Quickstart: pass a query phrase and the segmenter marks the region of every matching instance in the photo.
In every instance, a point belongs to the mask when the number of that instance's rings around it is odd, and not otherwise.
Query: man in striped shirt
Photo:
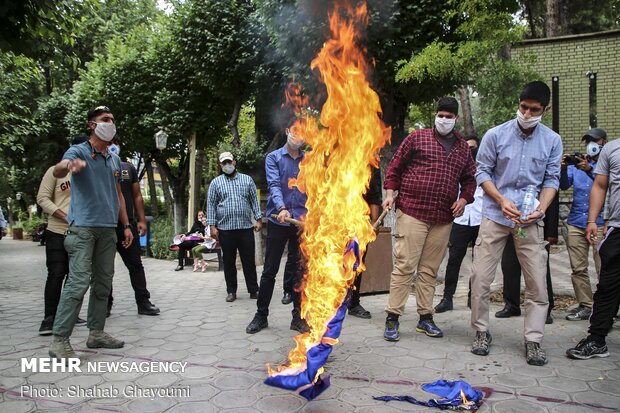
[[[258,297],[258,287],[255,261],[255,244],[252,229],[258,232],[262,229],[261,213],[257,195],[256,185],[250,176],[237,172],[235,168],[236,163],[231,152],[224,152],[218,157],[223,174],[215,178],[209,186],[208,195],[207,223],[210,227],[210,233],[213,238],[218,239],[222,250],[227,291],[227,303],[236,300],[237,284],[236,255],[238,249],[240,257],[247,289],[250,294],[250,298],[254,299]],[[256,222],[252,223],[252,217]]]

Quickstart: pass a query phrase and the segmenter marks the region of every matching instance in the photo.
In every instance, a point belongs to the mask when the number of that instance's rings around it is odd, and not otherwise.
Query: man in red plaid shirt
[[[432,303],[435,290],[437,272],[446,250],[453,219],[463,214],[465,205],[472,202],[476,186],[475,176],[476,166],[467,142],[453,129],[458,116],[458,102],[453,97],[443,97],[438,102],[434,127],[415,131],[405,138],[388,166],[384,183],[387,194],[382,207],[389,209],[396,205],[396,224],[394,254],[395,261],[391,281],[384,338],[389,341],[399,341],[399,316],[403,314],[415,272],[417,274],[415,286],[419,319],[416,331],[432,337],[443,337],[443,332],[434,324]],[[394,199],[394,191],[398,191],[398,198]]]

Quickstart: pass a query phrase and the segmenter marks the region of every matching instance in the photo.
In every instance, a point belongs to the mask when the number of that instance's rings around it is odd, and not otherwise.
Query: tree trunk
[[[160,177],[162,185],[162,189],[164,194],[164,202],[166,206],[166,211],[173,211],[174,205],[174,203],[171,195],[170,186],[166,177],[162,172],[161,174],[161,167],[160,170]],[[170,216],[170,213],[168,212],[167,216]]]
[[[52,92],[52,87],[51,70],[49,65],[43,65],[43,72],[45,80],[46,89],[46,93],[49,97],[50,96]]]
[[[468,88],[466,86],[462,86],[458,88],[458,92],[461,104],[461,108],[463,117],[464,132],[465,136],[470,136],[475,134],[471,107]]]
[[[152,164],[151,160],[147,160],[145,163],[145,167],[147,175],[148,184],[149,190],[149,195],[151,207],[151,212],[154,217],[158,217],[159,215],[158,204],[158,200],[154,175]]]
[[[205,149],[201,148],[197,149],[195,169],[196,176],[195,180],[196,184],[195,188],[193,188],[194,192],[194,198],[196,202],[195,210],[202,210],[205,204],[201,198],[201,190],[203,186],[203,178],[206,161]]]
[[[524,5],[526,17],[528,22],[528,25],[530,29],[530,33],[532,38],[537,38],[538,36],[537,34],[535,20],[533,14],[533,10],[532,6],[531,1],[523,1]]]
[[[405,130],[405,120],[407,112],[407,102],[400,101],[393,93],[382,93],[380,96],[383,113],[382,119],[384,123],[392,128],[391,142],[385,145],[381,152],[381,168],[383,177],[388,165],[397,149],[404,139],[407,134]]]
[[[241,142],[238,130],[238,123],[242,102],[241,93],[236,98],[234,107],[232,115],[227,125],[231,132],[233,136],[232,145],[239,149]]]
[[[178,176],[174,176],[170,167],[165,161],[157,160],[157,164],[159,167],[163,187],[166,180],[172,191],[173,199],[167,202],[174,210],[175,233],[182,233],[187,232],[185,221],[185,217],[187,213],[188,195],[189,160],[186,155],[182,155],[178,161]],[[169,197],[168,185],[165,185],[164,193]]]
[[[547,0],[546,26],[546,37],[555,37],[559,35],[559,22],[560,18],[559,13],[559,0]]]

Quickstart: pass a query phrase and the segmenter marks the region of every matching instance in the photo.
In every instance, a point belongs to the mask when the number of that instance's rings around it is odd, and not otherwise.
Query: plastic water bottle
[[[537,193],[537,189],[535,185],[528,185],[523,199],[521,215],[521,221],[527,221],[527,216],[533,212],[536,197]]]

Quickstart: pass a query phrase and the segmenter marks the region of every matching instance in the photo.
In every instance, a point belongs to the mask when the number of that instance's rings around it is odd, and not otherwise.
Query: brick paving
[[[290,307],[280,304],[281,290],[279,278],[272,304],[269,328],[254,335],[245,334],[245,328],[254,314],[256,302],[244,290],[241,273],[238,301],[227,303],[223,273],[211,268],[206,273],[174,272],[175,262],[150,259],[144,260],[152,301],[163,310],[157,318],[137,314],[128,275],[120,259],[116,259],[115,304],[105,330],[126,341],[125,348],[117,350],[92,350],[86,348],[87,327],[77,327],[72,338],[73,346],[84,361],[176,361],[188,363],[183,373],[105,372],[61,373],[21,372],[21,358],[46,357],[51,337],[39,337],[38,330],[43,314],[43,289],[46,277],[44,248],[27,241],[15,241],[5,238],[0,245],[0,412],[62,411],[89,412],[369,412],[439,411],[401,402],[377,402],[371,396],[408,394],[424,399],[432,397],[419,386],[440,378],[465,380],[485,393],[485,401],[479,412],[540,412],[575,413],[620,411],[620,329],[612,330],[608,340],[610,358],[576,361],[566,358],[563,352],[586,334],[587,322],[570,322],[563,319],[565,311],[554,311],[555,322],[547,327],[543,346],[550,362],[542,368],[525,364],[522,338],[523,316],[502,320],[491,317],[493,341],[489,357],[479,357],[468,352],[473,336],[465,303],[469,257],[465,258],[454,311],[436,315],[435,320],[445,333],[445,338],[435,339],[416,333],[415,299],[411,295],[406,315],[401,318],[401,340],[395,344],[382,340],[386,295],[363,296],[362,303],[374,315],[370,321],[346,317],[340,343],[336,346],[326,366],[332,380],[331,388],[310,403],[294,393],[264,385],[265,364],[282,362],[293,344],[294,331],[289,330]],[[70,396],[67,391],[72,385],[90,391],[106,389],[189,389],[189,394],[169,397],[133,397],[127,394],[107,397],[86,394]],[[558,295],[572,295],[566,251],[559,247],[551,259],[555,290]],[[28,389],[54,389],[61,394],[31,396],[21,390]],[[501,277],[497,277],[493,289],[500,288]],[[81,314],[85,319],[86,301]],[[491,312],[501,307],[493,304]]]

